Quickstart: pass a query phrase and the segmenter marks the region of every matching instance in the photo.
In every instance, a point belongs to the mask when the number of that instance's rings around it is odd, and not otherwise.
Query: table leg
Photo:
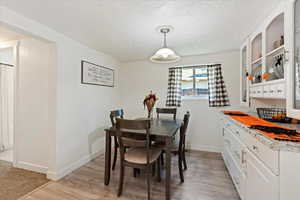
[[[166,200],[170,200],[170,194],[171,194],[170,190],[171,178],[171,150],[170,152],[171,140],[173,139],[169,138],[166,138],[166,143],[165,141],[166,147],[165,151],[166,153],[166,165],[165,163],[166,167]]]
[[[111,137],[109,131],[106,131],[106,140],[105,147],[106,145],[105,152],[105,180],[104,184],[107,185],[108,185],[110,181],[111,165]]]

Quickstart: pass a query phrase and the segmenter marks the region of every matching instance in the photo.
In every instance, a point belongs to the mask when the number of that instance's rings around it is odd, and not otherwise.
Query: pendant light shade
[[[154,55],[152,56],[151,56],[150,60],[155,63],[171,63],[176,62],[180,60],[180,56],[176,54],[177,53],[173,50],[167,47],[166,38],[166,34],[170,32],[170,28],[168,27],[162,27],[161,26],[160,31],[164,36],[164,44],[162,48],[158,49]]]

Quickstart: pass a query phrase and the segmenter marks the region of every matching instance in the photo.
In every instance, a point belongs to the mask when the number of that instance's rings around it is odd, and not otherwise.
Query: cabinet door
[[[240,101],[241,105],[248,107],[249,107],[249,87],[247,77],[248,72],[249,74],[249,64],[250,60],[249,45],[249,40],[247,39],[242,46],[240,50]]]
[[[287,34],[286,40],[286,44],[288,53],[285,57],[287,61],[287,112],[289,117],[300,119],[300,0],[288,0],[286,11],[286,15],[287,19],[285,25],[285,30]]]
[[[278,176],[277,176],[270,171],[256,156],[249,151],[247,151],[246,156],[246,162],[247,168],[246,172],[247,176],[246,181],[246,200],[264,200],[268,199],[273,200],[279,200],[279,186],[278,188],[279,181]]]

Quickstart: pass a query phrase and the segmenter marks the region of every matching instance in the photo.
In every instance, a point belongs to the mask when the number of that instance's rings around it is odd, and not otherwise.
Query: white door
[[[300,119],[300,0],[288,0],[288,2],[285,14],[286,14],[286,18],[285,29],[286,35],[285,44],[287,51],[286,58],[287,66],[287,112],[289,117]]]
[[[11,67],[0,65],[0,122],[0,151],[6,150],[7,149],[12,148],[13,144],[13,138],[14,110],[14,67]]]
[[[249,151],[247,149],[246,158],[247,177],[246,180],[246,200],[279,200],[279,178],[268,169],[256,156]]]

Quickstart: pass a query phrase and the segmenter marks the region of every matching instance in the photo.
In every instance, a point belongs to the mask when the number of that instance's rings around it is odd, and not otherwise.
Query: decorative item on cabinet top
[[[248,115],[243,116],[239,115],[229,115],[231,113],[244,114],[243,112],[237,111],[223,111],[223,113],[227,115],[231,118],[248,127],[249,128],[255,129],[260,133],[261,133],[266,136],[274,139],[280,141],[300,142],[300,133],[292,130],[283,126],[261,119],[260,118]],[[281,130],[286,130],[286,132],[294,132],[294,134],[292,135],[288,135],[284,133],[273,132],[267,129],[271,127],[277,130],[283,129]],[[259,127],[263,127],[266,129],[264,130],[258,130],[261,128],[255,128],[255,126]]]
[[[288,123],[299,123],[297,119],[296,121],[291,118],[287,117],[286,110],[285,108],[257,108],[257,113],[259,117],[259,118],[263,119],[267,121],[275,122]]]

